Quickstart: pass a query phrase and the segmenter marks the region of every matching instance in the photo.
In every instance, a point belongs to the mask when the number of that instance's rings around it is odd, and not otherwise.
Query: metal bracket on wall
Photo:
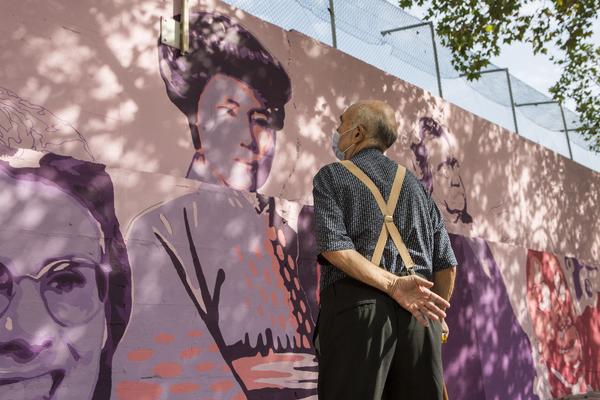
[[[181,12],[179,21],[171,18],[162,17],[160,23],[160,43],[179,49],[183,54],[187,54],[189,51],[189,7],[188,0],[181,0]]]

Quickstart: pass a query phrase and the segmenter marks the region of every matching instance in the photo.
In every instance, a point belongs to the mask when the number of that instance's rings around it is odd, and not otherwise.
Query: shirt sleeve
[[[433,229],[433,237],[434,241],[432,261],[432,270],[435,272],[458,265],[453,249],[451,246],[451,242],[440,211],[436,203],[430,197],[431,206],[430,213]]]
[[[335,182],[332,174],[327,166],[319,171],[313,180],[313,193],[315,216],[315,232],[317,253],[350,249],[356,248],[348,235],[344,219],[343,209],[338,199],[335,195],[334,188]]]

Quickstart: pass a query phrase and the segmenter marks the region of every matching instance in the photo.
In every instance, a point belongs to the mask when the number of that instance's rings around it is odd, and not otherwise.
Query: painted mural
[[[468,210],[466,191],[460,172],[460,162],[456,156],[456,140],[453,134],[432,117],[421,117],[418,122],[419,130],[419,141],[411,144],[410,148],[414,154],[413,170],[417,172],[417,176],[430,193],[446,215],[446,219],[454,223],[470,224],[474,221]],[[436,146],[439,151],[432,151]]]
[[[131,312],[131,274],[127,251],[114,210],[112,182],[102,165],[75,160],[69,157],[47,153],[37,160],[19,163],[13,159],[0,161],[0,173],[3,210],[0,217],[2,228],[0,236],[0,307],[3,323],[0,337],[1,371],[0,397],[4,399],[110,399],[113,355],[124,334]]]
[[[443,349],[445,373],[450,399],[547,399],[600,391],[599,230],[588,222],[594,220],[600,177],[416,88],[296,32],[287,32],[215,1],[202,1],[190,18],[190,51],[187,55],[157,42],[156,16],[173,14],[170,6],[133,2],[126,9],[79,2],[71,11],[82,16],[81,26],[34,24],[26,2],[7,5],[8,24],[22,44],[17,51],[30,62],[17,69],[9,62],[0,63],[0,214],[0,398],[4,400],[75,399],[161,400],[168,399],[316,399],[317,365],[312,340],[319,300],[319,272],[312,229],[311,177],[322,165],[334,161],[329,140],[339,114],[358,98],[379,97],[398,108],[400,140],[387,154],[414,171],[442,210],[460,266],[448,316],[451,337]],[[48,8],[48,18],[62,22],[59,6],[35,5]],[[570,204],[561,191],[548,190],[549,183],[574,195]],[[585,218],[566,213],[571,207],[589,213]],[[73,52],[56,44],[68,43]]]
[[[561,397],[574,393],[585,393],[591,389],[597,388],[599,383],[599,360],[600,340],[598,322],[598,304],[585,307],[581,315],[577,315],[572,293],[563,270],[556,255],[542,252],[529,251],[527,258],[527,300],[529,313],[533,324],[537,349],[548,373],[552,397]],[[571,259],[571,263],[577,262]]]

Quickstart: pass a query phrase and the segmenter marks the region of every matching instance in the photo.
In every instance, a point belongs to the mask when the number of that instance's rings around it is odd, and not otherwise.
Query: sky
[[[549,96],[548,89],[559,79],[561,71],[559,67],[552,63],[547,55],[534,55],[531,45],[526,43],[516,43],[514,44],[501,46],[501,54],[497,57],[492,58],[491,62],[500,67],[509,68],[509,72],[514,76],[544,94]],[[600,45],[600,17],[593,22],[593,30],[594,34],[592,40],[596,45]],[[423,7],[414,7],[406,11],[415,16],[422,19],[424,17],[427,5]],[[574,102],[568,100],[565,105],[573,111],[575,107]],[[549,47],[549,54],[559,54],[558,50],[554,47]],[[399,1],[393,0],[386,0],[397,6]],[[533,3],[530,7],[535,7],[535,3]]]

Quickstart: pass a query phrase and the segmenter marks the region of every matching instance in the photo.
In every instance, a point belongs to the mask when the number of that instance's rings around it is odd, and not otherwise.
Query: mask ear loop
[[[344,150],[341,150],[343,151],[341,152],[345,154],[352,146],[355,146],[355,143],[353,143]]]
[[[348,146],[345,150],[341,150],[345,157],[345,153],[351,148],[356,145],[356,143],[352,143],[352,144]],[[358,127],[359,126],[356,126],[352,128],[341,134],[340,135],[340,140],[342,136],[350,132]],[[339,139],[338,142],[339,144]]]

